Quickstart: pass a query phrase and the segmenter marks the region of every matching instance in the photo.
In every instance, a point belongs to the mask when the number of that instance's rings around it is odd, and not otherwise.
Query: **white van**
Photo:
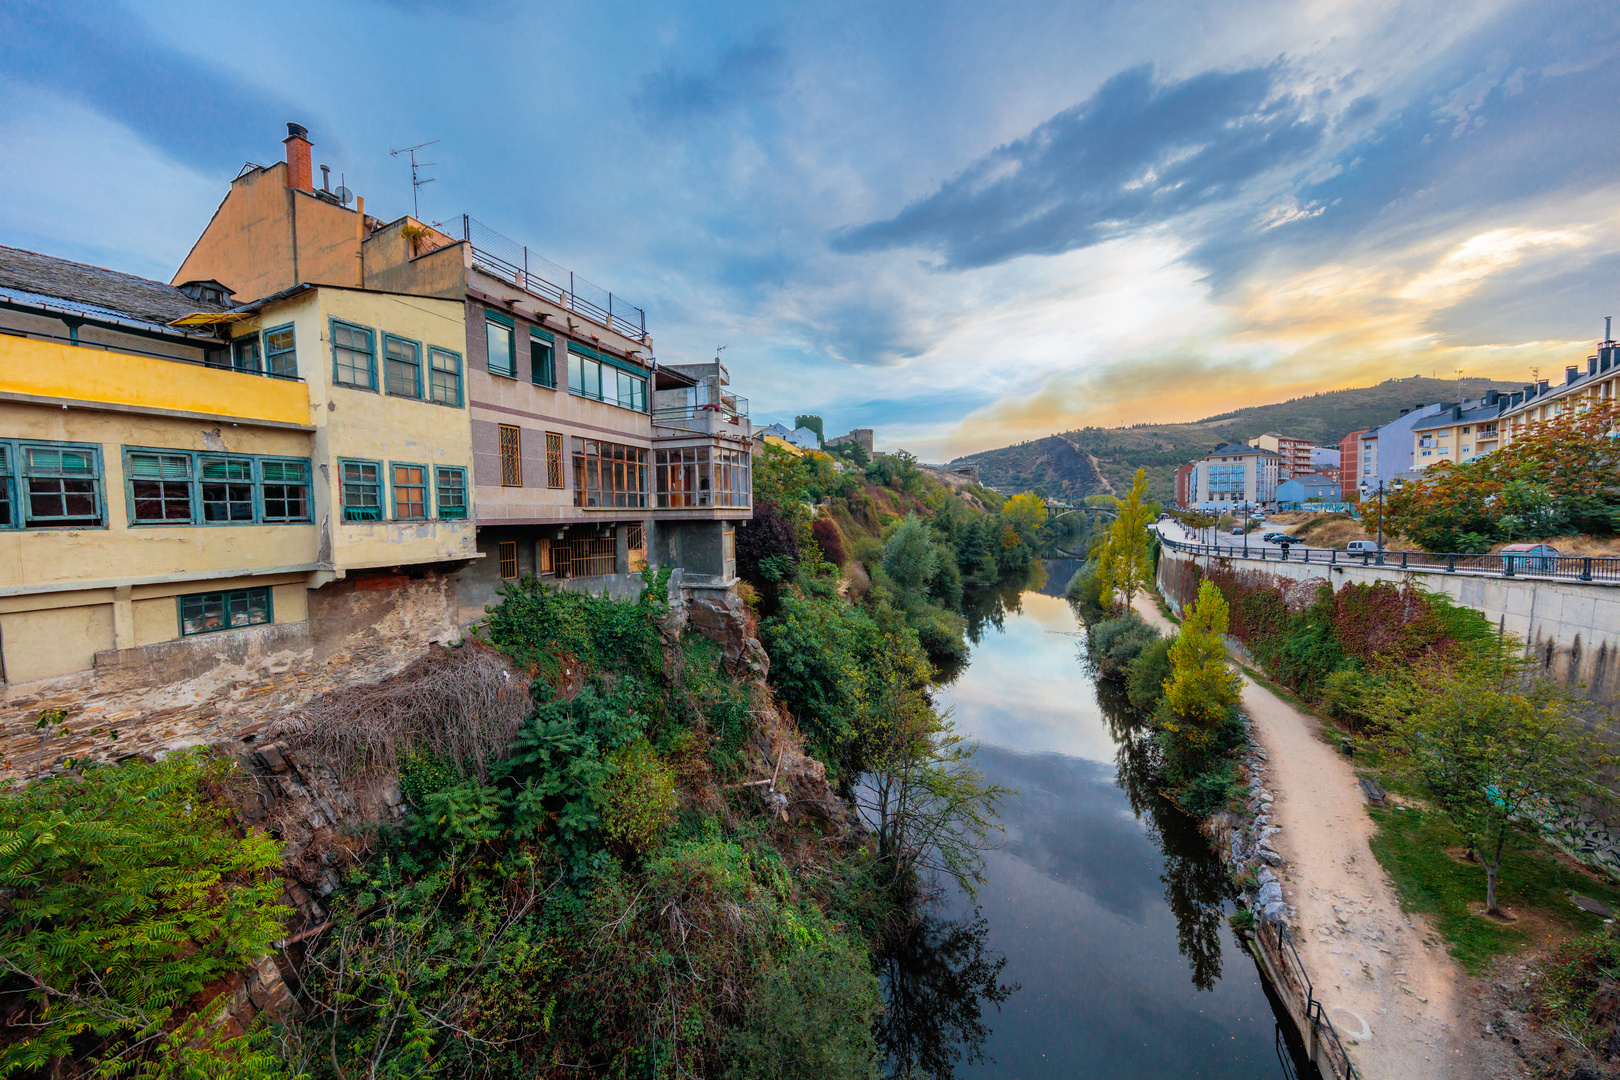
[[[1381,549],[1376,541],[1359,540],[1355,540],[1347,543],[1346,550],[1351,553],[1376,553]]]

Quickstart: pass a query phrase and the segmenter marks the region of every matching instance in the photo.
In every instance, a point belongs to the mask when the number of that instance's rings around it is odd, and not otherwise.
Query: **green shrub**
[[[1173,673],[1173,664],[1170,658],[1170,649],[1175,639],[1161,637],[1144,648],[1130,664],[1126,680],[1128,701],[1137,708],[1150,711],[1154,709],[1163,695],[1163,684]]]
[[[1103,581],[1098,560],[1092,559],[1083,564],[1072,576],[1065,589],[1065,597],[1075,608],[1081,619],[1090,625],[1106,617],[1108,607],[1102,594]]]
[[[863,957],[844,939],[828,939],[791,953],[767,972],[743,1024],[730,1039],[728,1080],[874,1080],[881,1075],[873,1025],[883,1008],[878,981]]]
[[[1157,632],[1132,611],[1122,616],[1097,623],[1090,631],[1090,655],[1101,676],[1116,680],[1125,678],[1133,661],[1144,651],[1161,638]]]
[[[614,770],[604,783],[605,804],[602,811],[603,830],[608,840],[636,855],[643,855],[655,848],[672,823],[677,806],[673,773],[645,741],[639,741],[614,752],[610,757]]]

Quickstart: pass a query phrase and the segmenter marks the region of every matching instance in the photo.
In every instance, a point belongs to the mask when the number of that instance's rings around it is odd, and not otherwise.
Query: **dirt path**
[[[1317,736],[1322,723],[1244,677],[1241,703],[1269,760],[1273,824],[1281,829],[1271,842],[1288,863],[1283,881],[1284,897],[1300,914],[1295,942],[1316,994],[1342,1037],[1355,1043],[1347,1048],[1365,1080],[1462,1080],[1483,1075],[1461,1051],[1463,1006],[1458,993],[1463,974],[1423,918],[1401,912],[1393,886],[1369,849],[1373,828],[1350,763]],[[1136,598],[1135,609],[1162,633],[1175,630],[1148,595]]]

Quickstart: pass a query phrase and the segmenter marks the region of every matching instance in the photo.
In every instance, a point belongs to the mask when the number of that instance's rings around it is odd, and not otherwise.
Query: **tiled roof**
[[[0,287],[20,303],[36,302],[82,312],[90,319],[112,317],[160,327],[193,311],[226,311],[228,307],[197,300],[166,283],[16,248],[0,246]]]

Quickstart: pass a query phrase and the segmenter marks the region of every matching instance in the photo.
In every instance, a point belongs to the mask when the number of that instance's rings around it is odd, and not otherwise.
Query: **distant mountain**
[[[1389,380],[1375,386],[1326,392],[1280,403],[1254,406],[1184,424],[1141,424],[1123,428],[1084,428],[957,459],[952,465],[970,461],[979,464],[982,483],[993,488],[1020,490],[1040,488],[1050,497],[1070,501],[1113,490],[1123,495],[1139,466],[1147,469],[1150,495],[1163,501],[1171,498],[1175,469],[1227,442],[1241,442],[1272,430],[1334,448],[1349,431],[1377,426],[1397,418],[1402,410],[1438,401],[1453,402],[1482,396],[1487,390],[1515,390],[1514,384],[1481,379],[1446,380],[1414,377]]]

